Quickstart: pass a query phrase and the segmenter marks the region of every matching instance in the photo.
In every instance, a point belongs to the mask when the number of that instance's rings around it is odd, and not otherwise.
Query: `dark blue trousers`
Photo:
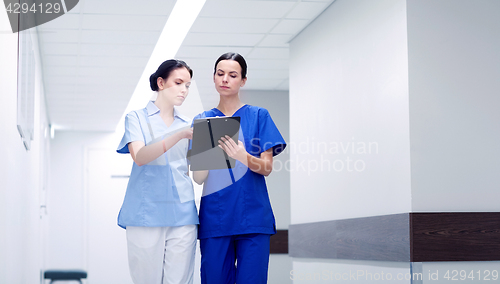
[[[202,239],[200,240],[201,260],[201,284],[266,284],[267,282],[270,245],[270,235],[266,234],[246,234]]]

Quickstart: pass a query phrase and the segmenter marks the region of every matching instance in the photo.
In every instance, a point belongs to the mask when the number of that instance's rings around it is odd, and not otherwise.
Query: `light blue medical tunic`
[[[169,226],[181,226],[199,223],[194,197],[193,185],[191,179],[188,175],[188,166],[186,158],[189,144],[189,139],[182,139],[164,154],[155,160],[143,166],[139,166],[134,162],[132,169],[123,204],[118,217],[118,225],[123,228],[130,226],[160,227]],[[129,153],[128,143],[135,141],[142,141],[147,145],[154,143],[184,128],[191,126],[191,121],[174,110],[174,121],[170,126],[166,125],[160,116],[160,110],[151,100],[144,109],[130,112],[125,119],[125,133],[117,149],[117,153]]]

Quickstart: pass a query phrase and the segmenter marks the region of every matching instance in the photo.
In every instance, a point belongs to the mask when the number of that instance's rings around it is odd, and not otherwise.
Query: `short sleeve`
[[[131,112],[126,115],[125,120],[125,132],[119,145],[116,152],[124,154],[130,153],[128,147],[128,143],[135,141],[143,141],[145,144],[144,138],[137,113],[135,112]]]
[[[266,151],[271,148],[273,149],[273,156],[275,156],[282,152],[286,148],[286,143],[278,129],[267,110],[263,108],[261,108],[258,115],[259,131],[259,145],[262,152]]]

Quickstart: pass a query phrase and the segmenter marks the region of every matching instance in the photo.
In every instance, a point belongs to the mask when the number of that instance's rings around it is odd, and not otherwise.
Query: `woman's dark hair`
[[[154,91],[158,91],[157,78],[161,77],[165,80],[167,79],[172,71],[176,69],[183,68],[185,68],[189,71],[191,79],[193,75],[193,72],[191,68],[183,61],[181,60],[171,59],[165,61],[158,67],[157,71],[150,76],[150,85],[152,90]]]
[[[217,65],[220,61],[225,60],[233,60],[238,62],[241,67],[242,72],[241,70],[242,79],[246,78],[247,70],[247,65],[245,60],[240,54],[232,52],[228,52],[220,56],[215,63],[214,70],[214,76],[215,74],[217,69]]]

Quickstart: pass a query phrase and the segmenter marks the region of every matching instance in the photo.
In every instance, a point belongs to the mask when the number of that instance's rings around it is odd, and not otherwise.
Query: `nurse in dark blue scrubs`
[[[203,284],[247,283],[252,284],[267,283],[270,236],[276,233],[275,221],[268,194],[265,179],[272,171],[273,157],[283,151],[287,145],[267,110],[263,108],[242,103],[239,98],[239,91],[246,83],[247,66],[243,57],[236,53],[226,53],[219,57],[215,64],[214,81],[216,89],[220,96],[220,101],[217,107],[199,114],[195,119],[199,118],[221,116],[239,116],[241,125],[238,144],[228,137],[222,137],[219,141],[219,145],[228,155],[236,160],[236,166],[231,169],[200,171],[194,172],[193,177],[196,183],[204,185],[199,214],[200,221],[199,234],[201,253],[201,278]]]

